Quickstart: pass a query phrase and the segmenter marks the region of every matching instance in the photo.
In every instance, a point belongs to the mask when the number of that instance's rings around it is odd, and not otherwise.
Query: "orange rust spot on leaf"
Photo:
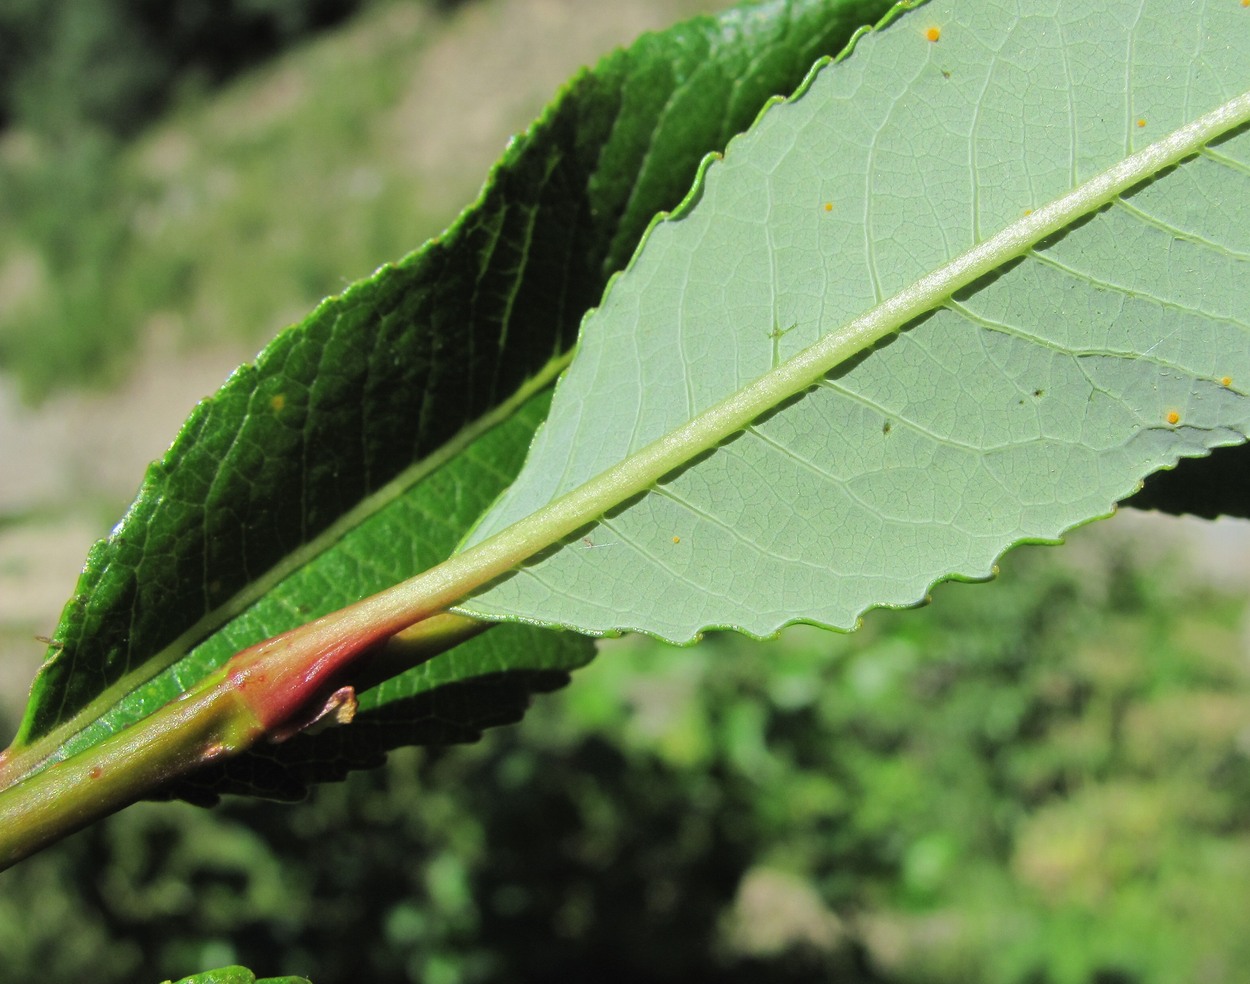
[[[1231,377],[1225,376],[1220,379],[1221,384],[1225,387],[1230,387],[1233,381]]]
[[[89,775],[92,780],[97,780],[103,777],[103,767],[96,765],[89,770]]]
[[[1144,128],[1147,124],[1146,118],[1138,118],[1136,121],[1136,125],[1140,128]]]
[[[925,32],[926,39],[931,42],[937,42],[941,36],[941,31],[939,27],[935,26],[930,26]]]
[[[285,407],[285,394],[278,394],[270,399],[270,406],[274,413],[280,413]]]
[[[823,207],[825,212],[830,212],[833,210],[834,206],[832,202],[826,202]]]
[[[676,544],[680,544],[681,540],[680,536],[673,536],[672,539],[672,543]]]
[[[1170,410],[1166,415],[1167,424],[1174,425],[1180,422],[1180,414],[1174,410]]]

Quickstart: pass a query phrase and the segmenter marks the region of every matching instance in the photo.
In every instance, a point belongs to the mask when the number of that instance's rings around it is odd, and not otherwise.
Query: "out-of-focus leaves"
[[[195,974],[181,979],[176,982],[165,982],[165,984],[312,984],[307,978],[291,976],[257,978],[253,972],[242,966],[231,966]]]

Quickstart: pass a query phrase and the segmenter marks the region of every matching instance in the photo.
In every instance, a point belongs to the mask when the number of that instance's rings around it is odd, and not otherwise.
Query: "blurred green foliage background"
[[[476,746],[396,753],[385,768],[318,791],[309,802],[290,807],[233,800],[212,811],[155,803],[133,808],[6,873],[0,883],[0,951],[11,979],[143,981],[233,962],[328,982],[711,981],[1104,984],[1245,981],[1250,959],[1250,705],[1244,600],[1139,570],[1115,547],[1100,568],[1078,574],[1060,563],[1060,551],[1025,550],[995,583],[941,587],[926,610],[876,613],[851,637],[796,627],[771,644],[718,635],[685,652],[634,639],[616,641],[563,692],[541,700],[520,726],[494,732]]]
[[[873,613],[851,637],[796,627],[769,644],[720,635],[680,652],[639,639],[614,640],[566,691],[541,699],[523,723],[469,747],[397,752],[386,767],[322,789],[296,807],[233,800],[210,812],[176,804],[140,804],[0,876],[0,978],[54,982],[156,981],[230,963],[331,982],[769,981],[1028,984],[1158,984],[1250,981],[1250,624],[1243,594],[1194,577],[1182,559],[1143,559],[1130,535],[1078,533],[1082,549],[1017,551],[991,585],[942,587],[924,611]],[[350,280],[420,244],[469,199],[506,134],[490,107],[533,113],[552,86],[517,26],[536,22],[562,48],[576,47],[569,23],[603,51],[594,3],[562,22],[550,3],[484,0],[462,6],[398,2],[238,0],[230,4],[19,0],[0,10],[0,368],[35,401],[66,387],[123,383],[137,347],[166,334],[193,360],[197,345],[257,343]],[[251,51],[187,40],[208,26],[250,31],[260,22],[270,34]],[[641,29],[707,5],[638,2]]]
[[[293,319],[381,261],[402,255],[435,228],[414,205],[422,190],[393,181],[404,160],[390,155],[391,172],[361,162],[360,151],[385,142],[361,107],[392,99],[438,16],[436,3],[374,3],[373,18],[354,25],[358,48],[326,41],[324,30],[367,4],[362,0],[64,0],[16,0],[0,8],[0,115],[6,124],[0,146],[0,368],[17,377],[32,400],[66,385],[114,385],[122,380],[132,347],[155,330],[200,343],[225,337],[260,343],[286,318]],[[299,58],[265,66],[265,58],[311,35],[318,37]],[[248,66],[256,68],[241,84],[220,88]],[[334,238],[328,250],[308,243]]]

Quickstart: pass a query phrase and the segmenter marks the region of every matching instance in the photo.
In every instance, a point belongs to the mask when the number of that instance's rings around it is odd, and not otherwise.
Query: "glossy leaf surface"
[[[681,200],[702,157],[752,121],[770,95],[794,89],[816,56],[840,50],[854,28],[879,16],[885,3],[761,3],[645,37],[576,79],[528,133],[511,144],[476,204],[440,239],[322,305],[305,322],[287,331],[192,414],[170,452],[151,469],[135,503],[109,539],[96,545],[36,686],[12,753],[28,769],[83,749],[182,692],[238,649],[396,582],[447,555],[470,523],[511,480],[545,405],[541,391],[565,358],[584,310],[597,301],[609,274],[623,265],[653,213]],[[529,691],[557,685],[564,671],[589,659],[590,643],[525,626],[491,632],[364,695],[351,741],[303,735],[238,762],[206,785],[294,795],[304,776],[334,774],[401,741],[467,738],[484,725],[517,716]]]

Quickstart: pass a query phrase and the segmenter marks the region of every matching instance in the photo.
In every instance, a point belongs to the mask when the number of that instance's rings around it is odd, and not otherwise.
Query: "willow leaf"
[[[1245,127],[1250,85],[1250,9],[1230,0],[1118,0],[1112,2],[933,2],[860,40],[853,56],[823,68],[797,98],[774,106],[707,171],[682,210],[654,226],[638,256],[583,327],[582,343],[519,479],[471,537],[475,544],[650,453],[669,470],[641,488],[616,479],[614,506],[564,544],[460,606],[475,617],[522,619],[598,633],[635,628],[681,643],[710,627],[732,627],[763,637],[796,620],[850,629],[867,607],[915,604],[940,578],[987,578],[1002,551],[1021,541],[1054,541],[1076,524],[1106,515],[1151,472],[1245,439],[1250,425],[1250,221],[1250,136]],[[712,423],[728,406],[746,426],[722,441]],[[769,381],[804,364],[787,388]]]

